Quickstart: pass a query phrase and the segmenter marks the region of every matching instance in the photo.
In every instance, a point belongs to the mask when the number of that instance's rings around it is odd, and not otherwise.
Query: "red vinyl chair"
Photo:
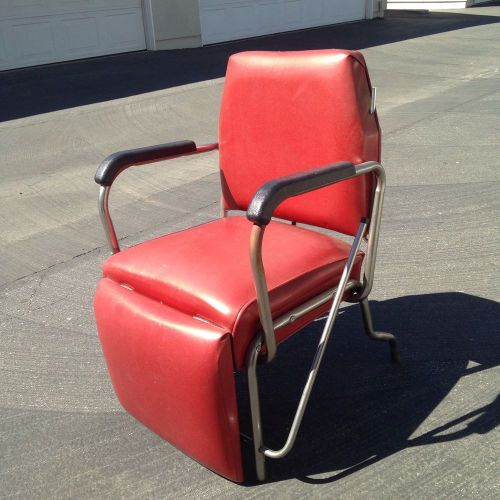
[[[114,153],[99,166],[95,179],[100,186],[99,203],[100,213],[113,255],[105,262],[95,298],[96,323],[111,379],[120,402],[137,419],[200,463],[233,481],[244,482],[234,372],[243,370],[247,374],[257,478],[265,480],[265,458],[281,458],[292,449],[341,301],[360,303],[367,336],[389,343],[393,361],[399,361],[395,336],[373,330],[368,299],[372,287],[386,175],[380,163],[380,131],[375,108],[375,90],[371,86],[364,58],[360,53],[337,50],[296,52],[250,52],[233,55],[229,60],[220,117],[219,143],[197,147],[191,140]],[[120,250],[108,207],[110,188],[117,175],[130,166],[218,149],[220,154],[222,213],[219,219]],[[280,343],[329,310],[328,317],[287,440],[279,451],[267,448],[262,437],[256,366],[273,360]],[[311,225],[354,237],[351,245]]]

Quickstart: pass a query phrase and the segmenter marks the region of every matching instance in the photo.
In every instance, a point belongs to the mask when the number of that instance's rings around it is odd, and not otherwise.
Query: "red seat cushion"
[[[244,366],[245,352],[259,325],[256,297],[249,257],[249,241],[252,225],[245,217],[228,217],[142,243],[114,255],[104,263],[103,275],[140,293],[191,316],[214,324],[232,334],[236,367]],[[350,248],[348,244],[330,236],[282,222],[271,221],[264,236],[263,255],[273,317],[278,316],[338,283]],[[351,277],[358,279],[362,258],[360,253]]]

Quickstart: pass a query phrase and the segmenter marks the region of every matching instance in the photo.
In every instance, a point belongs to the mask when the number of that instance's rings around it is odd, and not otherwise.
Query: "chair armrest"
[[[385,186],[385,171],[379,163],[373,161],[369,161],[361,164],[355,165],[349,162],[342,162],[275,179],[267,182],[256,192],[247,210],[247,218],[254,223],[250,238],[250,259],[257,299],[260,320],[267,349],[266,363],[271,361],[276,353],[276,346],[275,327],[271,312],[268,290],[262,256],[262,246],[265,230],[271,219],[274,211],[279,204],[288,198],[302,194],[351,178],[370,173],[374,174],[377,180],[372,203],[372,210],[365,269],[362,288],[356,300],[361,300],[369,294],[373,282],[374,266],[376,255],[383,197]],[[360,222],[360,227],[368,224],[363,218]]]
[[[358,174],[354,165],[349,162],[339,162],[328,166],[313,169],[271,180],[262,185],[255,194],[247,210],[247,218],[252,222],[259,225],[268,225],[277,206],[282,203],[285,199],[309,192],[338,182],[349,178],[354,177]]]
[[[131,166],[169,159],[181,156],[203,153],[218,149],[218,143],[207,144],[197,147],[193,141],[180,141],[169,143],[123,151],[112,154],[105,159],[99,166],[95,175],[95,181],[100,185],[98,203],[100,218],[112,253],[120,252],[120,248],[109,210],[108,203],[108,199],[112,184],[116,178],[122,171]]]
[[[118,174],[130,166],[162,160],[177,156],[193,153],[197,151],[197,146],[193,141],[186,140],[157,145],[133,149],[117,152],[110,155],[100,164],[95,175],[95,182],[102,186],[111,186]]]

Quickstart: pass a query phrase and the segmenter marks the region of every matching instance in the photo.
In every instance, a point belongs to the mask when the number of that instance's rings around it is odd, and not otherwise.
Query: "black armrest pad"
[[[104,160],[99,166],[95,175],[95,181],[102,186],[111,186],[115,178],[123,169],[133,165],[148,162],[157,161],[174,156],[190,153],[196,151],[196,144],[192,141],[186,140],[134,149],[113,153]]]
[[[254,223],[261,225],[268,225],[277,206],[286,199],[295,196],[330,185],[345,179],[355,176],[356,172],[354,165],[348,162],[341,162],[331,165],[306,171],[269,181],[262,186],[255,194],[247,210],[247,218]]]

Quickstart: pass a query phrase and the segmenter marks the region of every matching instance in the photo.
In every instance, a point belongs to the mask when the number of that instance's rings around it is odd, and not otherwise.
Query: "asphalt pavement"
[[[0,207],[0,498],[193,498],[494,499],[500,496],[500,398],[500,6],[431,13],[392,13],[384,19],[310,30],[197,49],[152,53],[137,53],[0,73]],[[92,179],[99,161],[114,151],[182,139],[209,142],[217,139],[218,112],[228,54],[252,49],[289,50],[332,47],[362,49],[378,92],[378,110],[383,132],[383,159],[388,181],[373,298],[374,319],[377,329],[394,332],[400,340],[402,363],[397,369],[389,363],[386,347],[366,340],[356,307],[344,307],[294,450],[287,458],[269,464],[269,482],[236,485],[210,472],[140,425],[120,408],[108,378],[93,319],[92,302],[102,263],[108,254],[97,213],[97,186]],[[131,169],[119,178],[111,196],[111,209],[123,246],[216,218],[219,201],[217,152]],[[272,446],[282,443],[320,331],[320,321],[285,344],[276,362],[262,370],[265,432]]]

